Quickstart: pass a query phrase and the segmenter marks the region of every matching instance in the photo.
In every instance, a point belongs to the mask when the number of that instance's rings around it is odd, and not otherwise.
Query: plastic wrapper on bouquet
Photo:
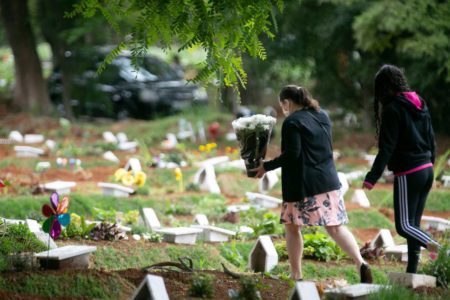
[[[256,172],[250,170],[258,167],[260,163],[265,157],[269,141],[273,127],[277,120],[274,117],[257,114],[249,117],[242,117],[232,122],[232,125],[237,137],[237,139],[240,145],[240,153],[241,157],[245,162],[248,177],[255,177]]]

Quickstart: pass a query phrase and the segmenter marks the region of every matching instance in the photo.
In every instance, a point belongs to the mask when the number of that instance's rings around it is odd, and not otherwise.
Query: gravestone
[[[109,161],[116,162],[114,163],[119,163],[120,161],[118,157],[111,151],[108,151],[103,154],[103,158]]]
[[[370,207],[370,203],[363,189],[356,189],[354,192],[354,193],[351,200],[352,203],[355,203],[363,207],[369,208]]]
[[[239,226],[238,231],[240,233],[248,234],[252,234],[254,233],[254,229],[250,227],[243,225],[241,226]]]
[[[236,232],[218,227],[214,226],[206,225],[191,225],[192,228],[197,228],[202,230],[201,234],[199,234],[199,239],[204,241],[207,242],[227,242],[229,238],[229,236],[233,236],[237,233]]]
[[[278,176],[276,172],[277,171],[271,170],[273,171],[266,172],[260,180],[259,178],[258,185],[258,189],[260,193],[266,193],[274,187],[279,180]]]
[[[364,160],[366,160],[370,166],[372,165],[375,160],[376,156],[377,155],[365,154],[364,155]]]
[[[338,172],[338,178],[341,184],[340,191],[340,199],[343,200],[346,193],[349,189],[349,184],[347,178],[347,177],[344,173],[340,172]]]
[[[146,275],[144,279],[135,291],[131,299],[134,300],[170,300],[162,277],[154,275]]]
[[[170,150],[170,149],[174,149],[178,143],[176,136],[172,133],[168,133],[166,136],[166,138],[161,144],[162,148]]]
[[[348,172],[350,173],[345,173],[347,180],[350,181],[361,179],[365,177],[366,172],[361,170],[355,170],[357,171]]]
[[[103,194],[104,195],[108,196],[121,197],[128,198],[130,194],[134,194],[134,189],[121,185],[118,184],[101,182],[97,184],[97,185],[102,188]]]
[[[14,148],[17,157],[37,157],[44,154],[44,150],[38,148],[27,146],[15,146]]]
[[[31,144],[39,143],[43,143],[44,141],[44,136],[40,134],[25,134],[24,139],[24,143]]]
[[[386,248],[395,246],[395,243],[391,234],[390,230],[386,229],[381,229],[376,236],[372,240],[370,244],[370,248],[375,249],[373,248],[381,247]]]
[[[359,284],[351,285],[349,286],[330,289],[325,290],[326,300],[334,300],[367,299],[369,294],[375,293],[386,287],[381,285],[373,284],[361,283]]]
[[[141,163],[140,163],[139,159],[135,158],[130,158],[124,168],[126,171],[130,171],[130,170],[135,174],[138,172],[142,171]]]
[[[22,134],[18,131],[11,131],[9,135],[8,134],[8,139],[18,143],[23,143],[23,139],[24,139]]]
[[[420,287],[429,287],[436,288],[436,277],[427,275],[420,274],[406,273],[399,273],[392,272],[388,273],[389,283],[394,284],[405,286],[414,289]]]
[[[340,152],[336,150],[334,150],[333,153],[333,160],[337,161],[335,160],[337,160],[342,156]]]
[[[442,179],[443,185],[444,187],[449,188],[450,186],[450,176],[446,175],[444,175],[443,177],[442,175]]]
[[[134,152],[135,152],[138,145],[138,143],[134,141],[129,141],[125,142],[118,144],[118,149],[123,151]]]
[[[302,281],[304,282],[296,282],[293,290],[289,298],[291,300],[320,300],[320,296],[314,282]]]
[[[154,231],[161,228],[161,224],[159,220],[156,215],[156,214],[152,208],[143,208],[144,221],[147,226],[148,227],[153,231]]]
[[[282,200],[277,198],[262,194],[249,192],[246,192],[246,196],[252,204],[266,208],[275,208],[282,204]]]
[[[87,269],[89,266],[89,254],[96,251],[96,246],[81,246],[69,245],[46,251],[41,252],[35,254],[40,263],[41,267],[47,269]]]
[[[36,165],[35,170],[38,172],[42,172],[51,168],[51,163],[49,162],[38,162]]]
[[[250,209],[251,207],[250,205],[246,204],[235,204],[237,205],[233,205],[227,206],[227,212],[232,212],[236,213],[242,211],[246,211]]]
[[[166,228],[156,229],[155,232],[163,235],[163,240],[164,242],[180,244],[195,244],[198,234],[202,232],[202,229],[189,227],[177,227],[175,228]]]
[[[51,151],[53,151],[56,147],[56,142],[52,140],[48,139],[47,139],[45,143],[45,146]]]
[[[237,159],[239,160],[228,161],[220,164],[218,166],[226,168],[236,168],[240,169],[244,171],[246,170],[245,161],[241,159]]]
[[[57,192],[60,195],[66,195],[70,194],[71,190],[71,188],[76,186],[76,182],[62,181],[56,181],[52,182],[43,184],[40,184],[40,187],[46,190]]]
[[[42,231],[36,231],[38,232],[34,232],[34,235],[43,243],[50,249],[54,249],[58,248],[57,244],[54,241],[49,234]]]
[[[193,183],[199,186],[200,190],[209,192],[210,193],[214,193],[219,194],[221,193],[220,188],[217,182],[214,168],[212,165],[206,164],[208,165],[203,165],[197,172],[194,176],[194,178]]]
[[[117,132],[116,138],[119,143],[124,143],[128,141],[128,139],[127,135],[123,132],[119,132],[118,134]]]
[[[195,133],[193,128],[192,123],[188,122],[184,119],[180,119],[179,122],[179,131],[177,135],[177,138],[181,140],[184,140],[189,138],[191,142],[195,143],[196,142],[196,138]]]
[[[408,254],[407,245],[394,245],[396,246],[391,246],[386,248],[384,251],[386,258],[390,260],[406,262],[408,261]]]
[[[269,272],[277,265],[278,261],[278,255],[270,237],[266,235],[261,235],[257,240],[249,255],[249,269],[255,272]]]
[[[37,221],[32,219],[26,219],[25,222],[28,227],[30,231],[31,232],[33,233],[41,231],[41,227]]]
[[[207,142],[206,135],[204,125],[202,121],[198,121],[197,125],[198,131],[198,136],[199,142],[203,144]]]
[[[199,225],[204,226],[209,225],[209,222],[207,216],[203,214],[196,214],[195,217],[195,222]]]
[[[117,144],[118,142],[117,138],[116,137],[113,133],[109,131],[104,131],[102,135],[104,140],[109,143]]]
[[[450,221],[443,218],[436,217],[430,216],[422,216],[421,220],[425,230],[427,230],[431,228],[436,230],[439,231],[445,231],[450,229]]]

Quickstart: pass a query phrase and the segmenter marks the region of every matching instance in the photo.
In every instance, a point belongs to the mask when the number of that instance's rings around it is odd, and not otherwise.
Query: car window
[[[142,67],[135,68],[132,64],[130,59],[125,57],[118,57],[113,61],[112,65],[117,66],[119,70],[119,75],[124,79],[129,82],[137,81],[142,82],[150,81],[154,81],[159,79],[157,75],[151,73]]]
[[[147,71],[148,70],[151,73],[157,76],[161,80],[175,80],[180,79],[180,76],[178,76],[175,70],[168,64],[163,61],[160,60],[149,56],[150,57],[145,57],[143,60],[143,65]]]

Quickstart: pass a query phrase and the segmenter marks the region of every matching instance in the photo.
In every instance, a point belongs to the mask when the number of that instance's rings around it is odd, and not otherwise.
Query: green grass
[[[406,299],[411,300],[428,300],[445,299],[449,299],[450,295],[450,291],[443,291],[442,294],[418,294],[413,291],[412,290],[402,286],[393,286],[384,288],[379,292],[369,295],[368,300],[402,300]]]
[[[390,222],[391,221],[382,214],[377,211],[371,210],[365,209],[367,210],[353,210],[348,212],[349,222],[348,226],[352,228],[382,228],[393,229],[394,225]]]
[[[124,282],[116,275],[103,273],[99,274],[86,275],[81,273],[77,274],[64,274],[54,275],[41,273],[43,274],[25,274],[19,279],[12,281],[0,277],[0,290],[16,293],[42,296],[49,297],[87,297],[101,299],[118,299],[126,288]]]

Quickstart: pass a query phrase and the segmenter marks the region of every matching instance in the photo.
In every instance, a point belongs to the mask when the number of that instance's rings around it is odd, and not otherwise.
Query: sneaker
[[[372,275],[369,265],[363,263],[360,268],[360,282],[363,283],[371,283],[373,282]]]
[[[430,252],[438,253],[439,251],[439,247],[441,246],[437,243],[433,241],[431,241],[427,243],[427,250]]]

